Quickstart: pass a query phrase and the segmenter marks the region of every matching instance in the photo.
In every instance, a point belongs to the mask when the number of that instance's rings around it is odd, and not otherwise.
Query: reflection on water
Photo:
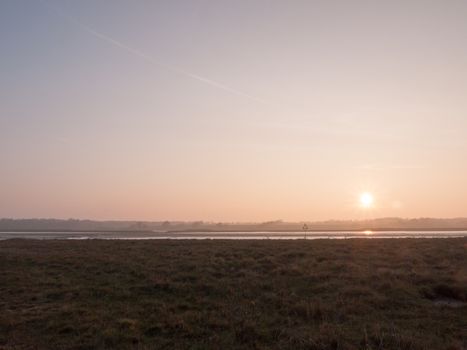
[[[231,239],[239,240],[250,239],[254,240],[271,239],[281,240],[290,239],[304,239],[304,232],[0,232],[0,240],[19,238],[24,239],[69,239],[73,240],[92,239],[108,239],[131,240],[156,239]],[[339,239],[362,238],[442,238],[467,237],[467,231],[376,231],[367,230],[363,231],[330,231],[308,232],[305,239]]]

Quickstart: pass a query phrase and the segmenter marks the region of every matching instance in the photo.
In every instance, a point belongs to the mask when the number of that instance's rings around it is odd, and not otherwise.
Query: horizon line
[[[421,216],[419,217],[379,217],[368,219],[334,219],[312,220],[301,220],[293,221],[295,220],[288,221],[290,220],[275,219],[263,221],[230,221],[208,220],[180,220],[176,219],[172,220],[168,219],[141,220],[135,219],[108,219],[76,218],[37,217],[22,218],[0,217],[0,221],[10,220],[15,221],[51,220],[52,221],[80,221],[103,222],[123,222],[146,223],[162,223],[166,222],[179,223],[193,223],[216,224],[264,224],[281,223],[285,224],[302,223],[318,223],[341,222],[365,222],[383,220],[402,220],[406,221],[417,220],[442,220],[446,221],[451,220],[467,220],[467,216],[457,217],[437,217]]]

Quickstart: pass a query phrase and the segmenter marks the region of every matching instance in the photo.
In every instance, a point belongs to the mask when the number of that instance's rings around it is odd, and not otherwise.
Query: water
[[[249,239],[253,240],[272,239],[280,240],[289,239],[305,239],[304,232],[227,232],[124,232],[120,231],[110,232],[96,232],[98,231],[74,232],[45,232],[13,232],[0,232],[0,240],[13,239],[39,239],[43,240],[54,239],[80,240],[87,239],[105,239],[128,240],[161,239],[194,239],[198,240],[205,239],[217,239],[242,240]],[[467,237],[467,231],[324,231],[316,232],[306,232],[306,239],[339,239],[362,238],[444,238]]]

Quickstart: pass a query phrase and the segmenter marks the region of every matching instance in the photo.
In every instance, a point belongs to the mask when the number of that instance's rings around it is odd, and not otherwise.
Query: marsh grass
[[[448,349],[467,349],[467,239],[350,239],[352,240],[268,241],[61,241],[10,240],[0,242],[0,349],[92,349],[96,348],[123,349]],[[456,307],[437,303],[438,299],[455,301]]]

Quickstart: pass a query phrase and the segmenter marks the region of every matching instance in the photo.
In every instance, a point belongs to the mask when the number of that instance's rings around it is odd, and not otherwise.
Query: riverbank
[[[101,348],[210,349],[250,348],[297,349],[466,349],[467,342],[467,238],[447,238],[443,239],[371,239],[294,241],[188,240],[126,241],[98,240],[6,240],[0,242],[0,348],[79,349]]]
[[[303,240],[323,239],[374,238],[456,238],[467,237],[467,231],[414,231],[378,231],[366,230],[364,231],[251,231],[173,231],[167,232],[145,231],[0,231],[0,240],[13,239],[38,239],[43,240],[58,239],[81,240],[92,239],[115,240],[150,240],[148,239],[163,240],[171,239],[180,240],[185,240],[190,239],[194,240],[217,239],[225,240],[256,239],[254,240],[269,239],[274,239],[287,240],[296,239]]]

